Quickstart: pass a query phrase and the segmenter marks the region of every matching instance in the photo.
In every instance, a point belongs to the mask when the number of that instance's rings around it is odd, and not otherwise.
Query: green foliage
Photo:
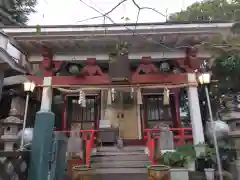
[[[25,25],[28,20],[28,15],[29,15],[34,12],[35,12],[35,10],[34,8],[37,3],[37,0],[7,0],[3,1],[3,4],[1,8],[11,15],[12,19],[13,19],[18,22]]]
[[[110,58],[110,60],[115,60],[111,58],[116,57],[120,55],[127,54],[128,52],[128,46],[129,46],[128,42],[124,41],[119,41],[121,42],[117,43],[114,50],[110,50],[109,54]]]
[[[236,54],[234,55],[226,55],[228,54],[220,56],[215,60],[213,67],[212,65],[212,71],[214,75],[219,81],[219,91],[225,91],[225,90],[230,88],[234,90],[234,91],[238,91],[239,89],[240,68],[240,56]]]
[[[196,157],[196,153],[193,145],[183,145],[185,146],[180,146],[176,147],[176,151],[181,153],[185,155],[186,156],[188,156],[188,159],[195,159]]]
[[[215,150],[214,148],[210,148],[208,145],[204,144],[199,144],[199,145],[192,146],[194,145],[186,145],[177,147],[175,152],[167,152],[162,155],[163,163],[165,165],[172,167],[185,167],[188,163],[191,160],[195,160],[197,157],[195,152],[195,148],[198,146],[205,149],[205,152],[199,155],[202,160],[203,158],[207,161],[210,160],[214,162],[216,162],[216,155]]]
[[[165,165],[172,167],[185,167],[191,159],[195,159],[196,157],[196,155],[195,150],[193,145],[183,145],[185,146],[181,146],[177,147],[175,151],[173,152],[165,152],[162,156],[164,166]]]
[[[36,33],[38,36],[41,32],[41,27],[42,26],[38,25],[36,27]]]
[[[185,167],[190,159],[190,157],[184,153],[177,151],[175,152],[166,152],[162,155],[163,157],[163,161],[164,165],[166,165],[172,167]]]
[[[209,148],[211,147],[207,146],[205,148],[205,153],[200,154],[200,156],[199,157],[203,159],[205,159],[205,161],[209,161],[209,160],[213,162],[216,162],[216,153],[214,152],[216,152],[214,148]]]
[[[240,57],[237,55],[234,55],[230,56],[221,56],[217,58],[216,58],[214,66],[214,73],[219,76],[224,75],[224,76],[228,76],[229,74],[240,75]]]
[[[240,19],[240,15],[239,11],[240,7],[240,3],[239,0],[234,1],[222,0],[211,0],[207,1],[197,2],[187,7],[187,9],[170,15],[169,20],[178,21],[187,21],[206,20],[227,20]]]

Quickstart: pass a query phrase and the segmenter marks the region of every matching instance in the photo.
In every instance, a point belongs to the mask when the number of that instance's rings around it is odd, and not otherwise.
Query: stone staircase
[[[98,179],[107,180],[112,180],[112,179],[116,180],[120,179],[129,180],[136,179],[141,180],[145,180],[147,179],[147,175],[146,164],[148,164],[148,157],[144,152],[144,148],[146,147],[140,146],[127,146],[119,150],[117,147],[101,147],[92,157],[92,161],[91,163],[94,170],[94,174],[95,174],[94,180],[100,180]]]

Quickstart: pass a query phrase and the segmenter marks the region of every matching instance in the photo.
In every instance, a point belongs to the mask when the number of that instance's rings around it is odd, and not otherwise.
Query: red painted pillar
[[[181,128],[182,126],[181,127],[180,111],[180,89],[174,89],[174,100],[175,104],[174,102],[175,106],[175,127],[177,128]],[[177,145],[184,145],[185,143],[183,137],[184,139],[184,131],[183,129],[179,129],[178,132],[179,137],[180,135],[180,139],[176,141]]]

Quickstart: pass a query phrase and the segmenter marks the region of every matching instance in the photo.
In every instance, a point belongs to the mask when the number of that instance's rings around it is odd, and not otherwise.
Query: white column
[[[42,98],[40,111],[49,112],[51,111],[52,101],[52,77],[44,77],[43,84]]]
[[[189,84],[188,91],[188,98],[190,115],[192,127],[192,131],[193,137],[194,145],[197,145],[205,143],[203,126],[202,121],[200,109],[198,93],[196,75],[193,73],[189,73],[188,76],[188,81],[190,85]]]

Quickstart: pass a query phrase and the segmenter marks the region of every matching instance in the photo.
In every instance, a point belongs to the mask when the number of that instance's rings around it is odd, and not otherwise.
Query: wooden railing
[[[7,180],[27,180],[27,176],[29,164],[29,160],[30,152],[28,151],[13,151],[9,152],[5,151],[0,151],[0,179]]]
[[[92,129],[90,130],[80,130],[79,132],[81,135],[82,140],[85,142],[85,145],[81,151],[80,146],[79,144],[79,152],[83,151],[84,153],[84,164],[89,167],[91,166],[91,158],[92,150],[95,146],[95,142],[94,144],[96,138],[96,134],[97,130]],[[56,131],[54,132],[59,132],[69,134],[72,132],[77,132],[75,131],[64,130],[62,131]]]
[[[153,134],[161,131],[161,129],[159,128],[154,128],[152,129],[144,129],[145,135],[144,137],[147,142],[146,141],[146,146],[148,149],[149,159],[151,164],[152,164],[156,163],[154,162],[155,148],[156,146],[160,146],[156,140],[157,139],[159,138],[159,135],[157,135]],[[174,135],[174,141],[176,146],[179,146],[184,145],[186,140],[191,140],[193,139],[192,135],[186,135],[185,132],[192,132],[192,128],[169,128],[170,131],[176,132],[177,135]]]

